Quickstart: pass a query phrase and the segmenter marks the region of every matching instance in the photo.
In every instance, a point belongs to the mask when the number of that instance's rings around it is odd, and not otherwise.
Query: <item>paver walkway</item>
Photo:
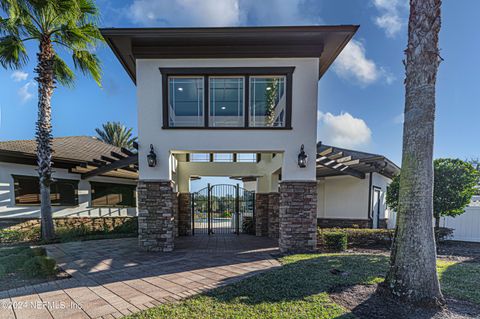
[[[53,318],[117,318],[164,303],[179,300],[210,289],[231,283],[265,270],[281,266],[270,254],[277,252],[277,243],[269,239],[245,235],[239,236],[207,237],[209,236],[182,237],[176,239],[176,251],[169,253],[148,253],[138,250],[136,238],[65,243],[47,246],[48,254],[57,260],[60,267],[70,274],[71,278],[0,292],[0,318],[32,319]]]

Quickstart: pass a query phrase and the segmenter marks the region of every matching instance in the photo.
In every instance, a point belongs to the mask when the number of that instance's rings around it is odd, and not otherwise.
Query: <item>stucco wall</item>
[[[79,205],[75,207],[66,207],[52,206],[53,213],[54,217],[65,217],[67,216],[76,217],[120,216],[136,216],[136,208],[94,208],[90,207],[91,193],[91,189],[89,181],[125,184],[132,184],[136,185],[135,181],[105,177],[95,177],[88,180],[80,180],[80,174],[71,174],[65,169],[54,168],[53,178],[64,179],[79,180],[78,189]],[[12,175],[38,176],[34,166],[0,162],[0,218],[29,217],[35,218],[40,217],[40,211],[39,206],[16,206],[14,195],[14,183]]]
[[[138,110],[139,152],[139,158],[144,159],[148,153],[150,143],[154,145],[158,158],[158,165],[151,169],[144,160],[139,161],[141,180],[166,180],[172,178],[171,155],[174,150],[203,151],[237,151],[254,152],[267,151],[284,153],[282,169],[282,180],[315,180],[315,165],[310,165],[306,168],[299,168],[297,164],[297,158],[301,144],[305,144],[305,150],[313,160],[316,153],[316,141],[318,70],[318,59],[314,58],[278,59],[143,59],[137,60],[137,88]],[[162,130],[162,80],[159,67],[274,67],[276,66],[294,66],[292,89],[292,130],[206,130],[186,129]]]
[[[333,218],[356,219],[368,219],[367,215],[369,191],[369,175],[367,174],[365,179],[360,179],[350,176],[343,176],[327,177],[317,182],[317,218]],[[377,173],[373,173],[372,178],[372,188],[377,187],[381,190],[380,201],[380,219],[389,218],[390,215],[385,202],[385,197],[386,189],[391,180]]]

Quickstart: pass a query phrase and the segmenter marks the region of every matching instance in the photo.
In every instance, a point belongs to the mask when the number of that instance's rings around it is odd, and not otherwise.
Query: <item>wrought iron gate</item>
[[[222,184],[214,185],[207,184],[208,186],[191,195],[192,223],[192,234],[227,234],[254,233],[255,220],[255,193],[247,190],[237,185]]]

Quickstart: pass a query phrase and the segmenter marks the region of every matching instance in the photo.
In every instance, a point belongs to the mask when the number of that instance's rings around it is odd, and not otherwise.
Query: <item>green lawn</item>
[[[57,273],[56,262],[47,256],[44,248],[17,247],[15,248],[10,248],[0,249],[0,287],[3,288],[8,285],[6,281],[13,281],[26,278],[47,278],[53,276]]]
[[[381,282],[388,265],[388,257],[377,255],[317,254],[313,255],[295,255],[282,258],[283,267],[249,278],[235,284],[214,290],[208,293],[196,296],[175,304],[163,305],[140,313],[129,318],[294,318],[351,318],[350,314],[343,308],[335,304],[329,299],[328,292],[334,287],[339,285],[372,284]],[[450,296],[480,304],[480,292],[476,289],[480,284],[480,264],[460,264],[452,262],[439,261],[439,267],[444,293]],[[335,275],[329,272],[333,268],[343,271],[345,275]]]

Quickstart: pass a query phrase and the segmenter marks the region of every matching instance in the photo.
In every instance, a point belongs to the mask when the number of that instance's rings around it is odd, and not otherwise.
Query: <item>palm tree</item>
[[[51,99],[57,83],[71,87],[75,79],[75,75],[58,53],[60,48],[72,56],[74,67],[83,73],[90,76],[100,85],[101,73],[100,61],[92,51],[98,43],[104,41],[96,25],[98,10],[93,0],[0,0],[0,8],[8,17],[0,19],[0,64],[5,68],[17,69],[23,67],[28,61],[28,57],[25,42],[30,41],[35,41],[39,44],[37,54],[37,64],[34,70],[38,87],[38,117],[36,125],[37,158],[40,183],[41,203],[41,232],[43,240],[52,240],[55,235],[51,210],[50,187],[52,180],[51,158],[52,154]]]
[[[102,128],[96,128],[95,130],[98,135],[98,138],[104,142],[118,147],[123,147],[129,149],[133,149],[133,144],[138,138],[132,136],[132,128],[127,129],[125,126],[118,122],[108,122],[104,124],[103,123]]]
[[[408,29],[408,42],[405,65],[406,73],[405,116],[403,134],[402,172],[400,179],[400,185],[397,223],[389,268],[384,285],[395,296],[410,302],[423,305],[438,306],[444,303],[436,269],[436,252],[432,219],[433,211],[433,155],[435,104],[435,88],[437,71],[441,59],[439,55],[438,42],[441,20],[441,0],[410,0],[410,11]]]

